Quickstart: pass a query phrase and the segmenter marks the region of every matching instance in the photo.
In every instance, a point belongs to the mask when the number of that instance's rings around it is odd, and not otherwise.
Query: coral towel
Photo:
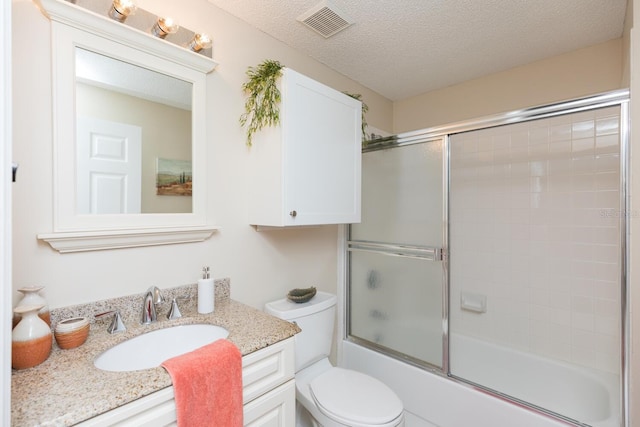
[[[179,427],[241,427],[243,422],[242,371],[242,362],[240,352],[236,346],[226,339],[220,339],[194,351],[167,360],[161,364],[170,374],[174,388],[177,416],[177,423]]]

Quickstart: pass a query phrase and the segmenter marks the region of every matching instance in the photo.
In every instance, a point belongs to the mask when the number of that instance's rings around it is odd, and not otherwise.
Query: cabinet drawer
[[[173,387],[169,387],[149,395],[90,419],[80,424],[83,427],[105,427],[109,426],[130,427],[146,427],[175,426],[176,416],[176,410]]]
[[[269,390],[293,378],[295,374],[294,347],[294,339],[293,337],[268,347],[247,355],[243,357],[243,403],[247,403]]]
[[[295,380],[291,380],[286,383],[278,387],[270,392],[255,399],[244,406],[244,418],[243,423],[245,427],[291,427],[295,425]]]

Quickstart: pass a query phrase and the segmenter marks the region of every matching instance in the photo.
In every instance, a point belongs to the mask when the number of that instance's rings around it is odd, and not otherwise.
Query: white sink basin
[[[153,331],[140,335],[118,344],[102,353],[95,359],[94,364],[97,368],[107,371],[131,371],[147,369],[157,367],[165,360],[194,350],[219,339],[228,337],[229,333],[226,329],[219,326],[202,324],[177,326]]]

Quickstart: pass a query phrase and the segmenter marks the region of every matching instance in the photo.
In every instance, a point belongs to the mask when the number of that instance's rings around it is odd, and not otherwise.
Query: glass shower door
[[[584,425],[603,427],[620,426],[620,413],[622,318],[621,233],[623,229],[621,171],[622,112],[620,106],[612,106],[450,135],[450,202],[449,211],[451,296],[449,314],[450,374]]]
[[[445,245],[444,176],[443,146],[445,141],[441,138],[418,143],[364,153],[362,167],[362,223],[351,225],[349,241],[349,306],[348,333],[350,338],[422,365],[442,366],[443,352],[443,282],[445,278],[445,266],[442,260]]]

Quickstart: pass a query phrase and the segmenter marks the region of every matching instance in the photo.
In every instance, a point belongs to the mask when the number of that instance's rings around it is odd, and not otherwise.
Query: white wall
[[[244,96],[240,89],[247,67],[256,65],[264,59],[274,59],[337,89],[362,93],[370,109],[367,119],[374,127],[391,130],[391,102],[223,12],[204,0],[188,0],[183,2],[147,0],[137,2],[140,8],[177,17],[185,28],[204,31],[214,36],[214,59],[221,65],[208,77],[207,158],[211,178],[208,202],[212,222],[223,228],[211,238],[202,243],[60,255],[36,238],[36,234],[52,231],[52,140],[50,23],[30,0],[13,0],[14,156],[21,163],[20,180],[14,187],[13,226],[13,289],[32,284],[46,285],[45,294],[52,308],[140,292],[153,284],[162,288],[195,282],[203,265],[210,265],[214,277],[231,277],[232,298],[259,308],[269,300],[283,297],[289,288],[316,285],[319,289],[336,292],[337,226],[328,226],[297,230],[258,232],[247,223],[247,166],[250,153],[237,120],[244,108]],[[20,296],[14,291],[14,304]]]

